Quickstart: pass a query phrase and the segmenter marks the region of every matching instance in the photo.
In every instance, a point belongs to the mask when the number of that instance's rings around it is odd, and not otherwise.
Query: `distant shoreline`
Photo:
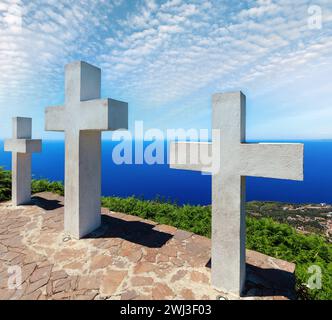
[[[197,172],[170,169],[168,164],[135,164],[134,160],[132,165],[124,164],[116,165],[112,160],[112,151],[117,142],[113,142],[106,139],[103,143],[102,154],[102,196],[112,196],[127,197],[133,195],[147,199],[152,199],[159,195],[181,204],[189,203],[193,205],[207,205],[211,203],[211,176],[204,176]],[[304,182],[247,177],[247,197],[248,201],[256,200],[261,201],[272,201],[297,204],[320,203],[332,204],[332,172],[331,168],[332,154],[332,140],[313,140],[305,141],[304,154]],[[52,181],[64,181],[64,140],[46,140],[43,144],[43,153],[33,156],[32,172],[34,179],[48,179]],[[3,146],[0,140],[0,165],[7,169],[11,169],[11,154],[3,152]],[[165,158],[167,155],[167,145],[165,142],[164,148]],[[148,146],[150,142],[146,142],[143,147]],[[284,142],[302,142],[293,140]]]

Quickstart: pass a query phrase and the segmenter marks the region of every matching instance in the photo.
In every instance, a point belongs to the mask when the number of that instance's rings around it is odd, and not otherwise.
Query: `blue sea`
[[[211,203],[211,177],[197,172],[170,169],[168,164],[157,165],[139,164],[131,164],[115,165],[112,161],[112,150],[117,143],[109,141],[104,141],[102,147],[102,195],[125,197],[133,195],[147,199],[162,197],[181,204],[206,205]],[[305,143],[304,174],[304,182],[257,178],[247,177],[247,200],[277,201],[295,203],[327,203],[332,204],[332,141],[299,141]],[[53,181],[64,181],[64,141],[43,141],[43,153],[33,155],[33,162],[32,166],[33,178],[46,178]],[[0,165],[7,169],[11,169],[11,154],[3,152],[3,142],[0,142]]]

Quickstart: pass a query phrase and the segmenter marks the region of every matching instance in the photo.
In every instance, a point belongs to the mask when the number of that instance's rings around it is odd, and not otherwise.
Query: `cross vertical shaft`
[[[12,202],[15,207],[21,204],[28,203],[31,198],[31,154],[26,153],[12,152]],[[25,118],[13,118],[13,139],[31,139],[32,133],[32,123],[31,119]]]
[[[101,167],[101,132],[92,130],[80,130],[72,124],[78,123],[74,121],[68,121],[65,133],[65,155],[66,159],[65,174],[65,188],[66,192],[65,203],[65,211],[66,211],[64,224],[66,232],[80,238],[97,228],[100,224]],[[69,118],[76,119],[80,112],[80,101],[100,99],[101,74],[100,69],[91,65],[85,64],[80,67],[75,64],[69,64],[66,66],[65,87],[66,106]]]
[[[65,167],[65,219],[64,223],[65,231],[79,239],[100,226],[100,218],[101,174],[101,133],[98,131],[81,131],[76,134],[66,132],[65,137],[65,154],[67,161]]]
[[[12,204],[15,206],[28,203],[31,199],[31,158],[32,158],[31,154],[27,154],[14,152],[12,154]]]
[[[218,133],[218,139],[212,143],[218,143],[219,147],[216,149],[220,151],[220,165],[222,169],[212,175],[212,248],[211,257],[212,271],[211,276],[213,285],[220,289],[229,290],[231,287],[233,292],[241,292],[243,288],[245,280],[245,252],[246,236],[245,213],[246,176],[239,176],[239,172],[230,169],[234,162],[237,154],[237,149],[240,144],[245,141],[245,98],[242,93],[226,94],[213,97],[213,107],[212,128]]]

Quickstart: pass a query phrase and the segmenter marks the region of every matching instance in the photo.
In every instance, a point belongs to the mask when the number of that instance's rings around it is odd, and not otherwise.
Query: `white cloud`
[[[207,111],[206,96],[217,90],[249,89],[256,93],[269,91],[274,94],[281,83],[309,76],[306,70],[314,65],[321,69],[324,63],[331,63],[332,50],[331,39],[332,6],[329,0],[315,1],[323,9],[323,28],[319,30],[309,30],[307,24],[309,2],[300,0],[295,4],[289,0],[270,1],[266,0],[233,2],[214,0],[207,1],[189,0],[164,0],[160,1],[144,0],[134,2],[112,1],[84,0],[70,4],[65,0],[9,1],[3,0],[0,5],[0,112],[5,111],[9,104],[31,101],[61,102],[63,91],[63,67],[68,61],[80,59],[102,66],[104,90],[118,98],[134,101],[142,110],[167,109],[171,114],[183,113],[195,118],[201,101]],[[113,7],[122,5],[129,11],[117,16]],[[19,33],[17,27],[21,12],[22,28]],[[185,101],[186,108],[180,109],[179,104]],[[193,112],[188,113],[191,104]]]
[[[249,9],[242,10],[239,14],[238,17],[243,19],[252,18],[259,18],[263,16],[275,14],[277,14],[281,9],[279,6],[269,1],[259,1],[257,6],[253,7]]]

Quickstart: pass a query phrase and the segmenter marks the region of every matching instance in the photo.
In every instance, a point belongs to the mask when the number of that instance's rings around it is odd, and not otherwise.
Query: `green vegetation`
[[[247,203],[246,210],[248,215],[260,218],[261,217],[269,217],[278,222],[282,223],[286,223],[294,227],[308,232],[322,234],[322,235],[326,234],[326,222],[329,220],[328,215],[332,210],[332,208],[328,206],[323,207],[319,205],[311,206],[313,205],[298,205],[273,202],[265,202],[254,201]]]
[[[314,234],[306,235],[298,233],[294,228],[286,224],[279,223],[270,218],[264,218],[260,219],[249,217],[247,219],[247,248],[255,250],[271,256],[295,263],[296,267],[295,273],[296,277],[296,287],[299,297],[303,299],[332,299],[332,244],[328,243],[324,237]],[[308,268],[313,265],[320,266],[322,274],[322,289],[318,290],[311,290],[305,285],[313,274],[308,273]]]
[[[210,207],[196,206],[185,205],[183,206],[178,206],[169,202],[165,202],[161,199],[157,199],[153,201],[144,200],[133,197],[124,198],[112,197],[104,197],[102,200],[102,205],[113,211],[116,211],[126,213],[155,221],[162,224],[172,225],[172,226],[198,234],[210,237],[211,233],[211,220]]]
[[[11,172],[9,171],[3,170],[2,166],[1,168],[0,166],[0,201],[2,201],[10,199],[11,195]]]
[[[291,226],[285,223],[279,223],[270,217],[262,216],[262,212],[268,212],[277,207],[281,217],[285,214],[281,204],[261,202],[247,203],[247,213],[259,213],[260,217],[248,215],[247,220],[247,248],[258,251],[271,256],[296,263],[296,286],[298,294],[301,299],[332,299],[332,245],[322,236],[318,234],[303,235],[299,233]],[[151,201],[130,197],[125,199],[116,197],[104,197],[101,204],[111,210],[139,216],[145,219],[153,220],[159,223],[170,225],[205,236],[210,237],[211,233],[211,206],[193,206],[189,205],[179,206],[163,199],[158,199]],[[58,182],[50,182],[46,180],[33,180],[32,185],[33,192],[51,191],[63,195],[64,191],[63,185]],[[308,273],[308,268],[312,265],[320,266],[322,273],[322,290],[311,290],[305,285],[312,274]],[[0,169],[0,200],[9,200],[11,184],[9,172]]]
[[[33,194],[43,192],[51,192],[64,196],[64,187],[62,183],[63,182],[51,182],[48,180],[45,179],[41,180],[32,180],[32,192]]]
[[[63,182],[50,182],[49,180],[43,179],[45,180],[32,180],[32,193],[47,192],[52,192],[63,196],[64,194],[64,187],[62,183]],[[11,196],[11,172],[0,167],[0,201],[3,201],[10,200]]]

